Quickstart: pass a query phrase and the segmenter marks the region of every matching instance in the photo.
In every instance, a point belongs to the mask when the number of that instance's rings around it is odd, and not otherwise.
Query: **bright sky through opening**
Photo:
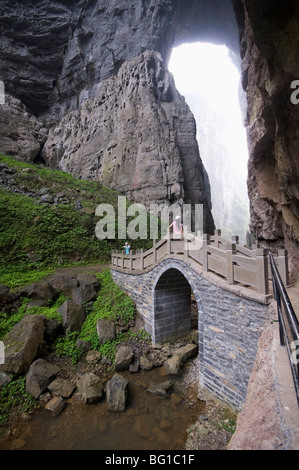
[[[179,91],[185,98],[192,112],[192,100],[188,100],[191,94],[201,94],[208,102],[210,107],[223,116],[229,123],[229,132],[225,143],[228,147],[236,164],[241,170],[247,167],[248,152],[247,147],[246,131],[242,123],[243,119],[241,113],[239,101],[239,91],[240,75],[238,70],[229,57],[229,52],[226,46],[218,46],[206,43],[193,43],[191,44],[185,44],[173,49],[169,65],[169,70],[174,76],[176,86]]]

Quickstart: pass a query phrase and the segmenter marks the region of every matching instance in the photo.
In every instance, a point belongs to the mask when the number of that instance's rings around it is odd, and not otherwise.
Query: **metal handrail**
[[[293,342],[295,342],[296,350],[299,348],[299,323],[286,290],[279,273],[272,254],[269,254],[272,275],[273,291],[274,298],[277,303],[277,307],[279,323],[280,345],[286,346],[288,353],[297,399],[298,407],[299,405],[299,359],[294,361],[294,351],[292,351],[288,330],[290,332]],[[285,314],[281,310],[283,305]]]

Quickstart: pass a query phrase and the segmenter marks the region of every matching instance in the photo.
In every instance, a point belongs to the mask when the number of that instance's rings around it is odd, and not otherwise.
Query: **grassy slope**
[[[35,192],[46,187],[53,196],[62,193],[68,198],[69,203],[56,205],[45,203],[39,203],[41,199],[15,193],[0,186],[0,283],[13,287],[28,282],[34,281],[42,273],[46,274],[55,267],[77,263],[85,264],[109,262],[111,249],[121,249],[125,240],[99,240],[95,235],[95,226],[99,219],[95,214],[96,207],[102,203],[112,204],[117,215],[118,198],[120,194],[105,187],[96,182],[77,179],[66,173],[52,170],[32,164],[21,162],[10,157],[0,156],[0,161],[15,170],[13,177],[19,186]],[[149,248],[149,242],[145,240],[135,240],[133,244],[134,248]],[[75,203],[79,200],[82,207],[80,210],[75,209]]]

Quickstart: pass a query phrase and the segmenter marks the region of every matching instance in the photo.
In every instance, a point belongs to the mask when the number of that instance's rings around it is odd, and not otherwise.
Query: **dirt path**
[[[103,271],[105,269],[110,268],[110,264],[104,264],[98,263],[100,264],[92,265],[85,265],[79,266],[67,267],[57,268],[52,275],[57,273],[78,274],[84,272],[95,273],[99,273]]]

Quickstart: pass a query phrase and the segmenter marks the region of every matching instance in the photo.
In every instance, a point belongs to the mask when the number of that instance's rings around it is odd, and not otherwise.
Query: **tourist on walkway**
[[[126,242],[124,246],[126,256],[127,255],[131,254],[130,253],[130,246],[128,242]]]
[[[168,227],[173,229],[173,234],[176,235],[182,235],[183,233],[183,224],[181,222],[181,218],[180,216],[176,216],[175,221]]]

